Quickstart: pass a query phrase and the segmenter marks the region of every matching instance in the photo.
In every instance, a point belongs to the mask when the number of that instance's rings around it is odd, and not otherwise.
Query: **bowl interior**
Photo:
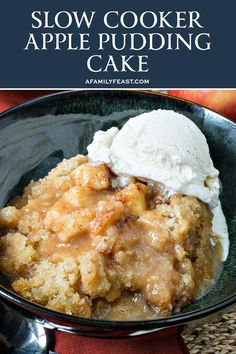
[[[236,178],[236,127],[233,123],[211,111],[193,104],[162,95],[123,91],[83,91],[81,92],[71,92],[47,97],[24,104],[6,112],[1,115],[0,124],[0,205],[1,208],[10,198],[22,192],[24,187],[33,179],[35,180],[46,175],[48,171],[64,158],[69,158],[79,153],[86,154],[86,146],[91,142],[94,132],[100,129],[105,130],[113,126],[121,127],[129,118],[151,110],[159,108],[179,112],[193,120],[206,136],[215,167],[220,170],[220,178],[223,186],[221,197],[222,205],[228,224],[230,236],[230,253],[218,282],[207,295],[183,309],[179,315],[193,311],[200,311],[225,300],[236,293]],[[10,287],[8,280],[0,272],[0,284],[9,289]]]

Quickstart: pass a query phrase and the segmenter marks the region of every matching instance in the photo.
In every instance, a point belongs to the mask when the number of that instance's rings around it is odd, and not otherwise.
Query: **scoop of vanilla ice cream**
[[[107,163],[112,171],[119,176],[134,176],[138,178],[160,183],[172,191],[188,195],[195,196],[204,202],[208,204],[213,214],[213,230],[221,239],[224,252],[223,256],[223,260],[227,259],[229,245],[227,226],[224,215],[222,211],[219,199],[219,189],[218,170],[214,168],[210,155],[208,145],[205,137],[198,127],[189,119],[183,115],[173,111],[161,110],[157,110],[129,119],[120,131],[114,127],[105,132],[99,131],[95,133],[93,141],[88,147],[88,155],[90,160],[95,161],[101,161]],[[215,218],[221,220],[220,225]]]

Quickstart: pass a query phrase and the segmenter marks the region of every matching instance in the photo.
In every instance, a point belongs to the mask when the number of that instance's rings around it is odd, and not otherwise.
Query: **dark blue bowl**
[[[94,320],[72,316],[56,312],[27,301],[13,292],[7,279],[0,273],[0,294],[1,300],[6,302],[28,317],[32,317],[46,326],[85,335],[98,336],[118,336],[145,333],[203,318],[218,312],[235,303],[236,299],[236,155],[236,125],[232,122],[216,113],[198,105],[161,94],[132,91],[78,91],[57,94],[34,100],[15,107],[0,115],[0,208],[12,197],[21,192],[31,179],[37,179],[43,176],[63,158],[69,158],[79,153],[85,154],[87,145],[91,142],[94,132],[100,129],[107,129],[114,125],[120,127],[131,117],[135,116],[145,111],[161,108],[182,113],[195,122],[207,138],[214,164],[220,172],[220,178],[223,186],[221,198],[223,208],[228,224],[230,236],[230,253],[225,265],[220,279],[207,295],[186,307],[179,313],[163,319],[127,322]]]

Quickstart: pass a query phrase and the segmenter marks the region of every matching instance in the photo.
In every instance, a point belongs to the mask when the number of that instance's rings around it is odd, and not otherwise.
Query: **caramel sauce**
[[[25,194],[0,211],[0,226],[2,235],[0,239],[0,266],[10,277],[14,274],[13,288],[22,296],[55,310],[81,316],[122,320],[154,318],[167,315],[191,302],[211,284],[214,277],[214,271],[220,263],[218,246],[213,247],[209,241],[212,235],[211,224],[211,214],[206,205],[193,197],[177,195],[165,199],[160,190],[134,180],[125,188],[112,188],[110,172],[105,164],[95,165],[84,163],[71,170],[70,160],[66,160],[47,177],[27,188]]]

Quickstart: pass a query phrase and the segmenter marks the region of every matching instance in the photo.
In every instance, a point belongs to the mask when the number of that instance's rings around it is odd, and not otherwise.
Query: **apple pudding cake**
[[[118,177],[113,174],[105,163],[91,163],[82,154],[60,163],[44,178],[36,182],[32,181],[25,189],[23,195],[14,199],[0,211],[0,268],[9,278],[15,292],[26,299],[56,311],[78,316],[112,320],[132,320],[149,319],[170,315],[203,294],[214,280],[214,271],[220,263],[220,246],[212,231],[212,215],[207,205],[195,197],[178,194],[169,195],[159,184],[146,183],[131,177]]]

